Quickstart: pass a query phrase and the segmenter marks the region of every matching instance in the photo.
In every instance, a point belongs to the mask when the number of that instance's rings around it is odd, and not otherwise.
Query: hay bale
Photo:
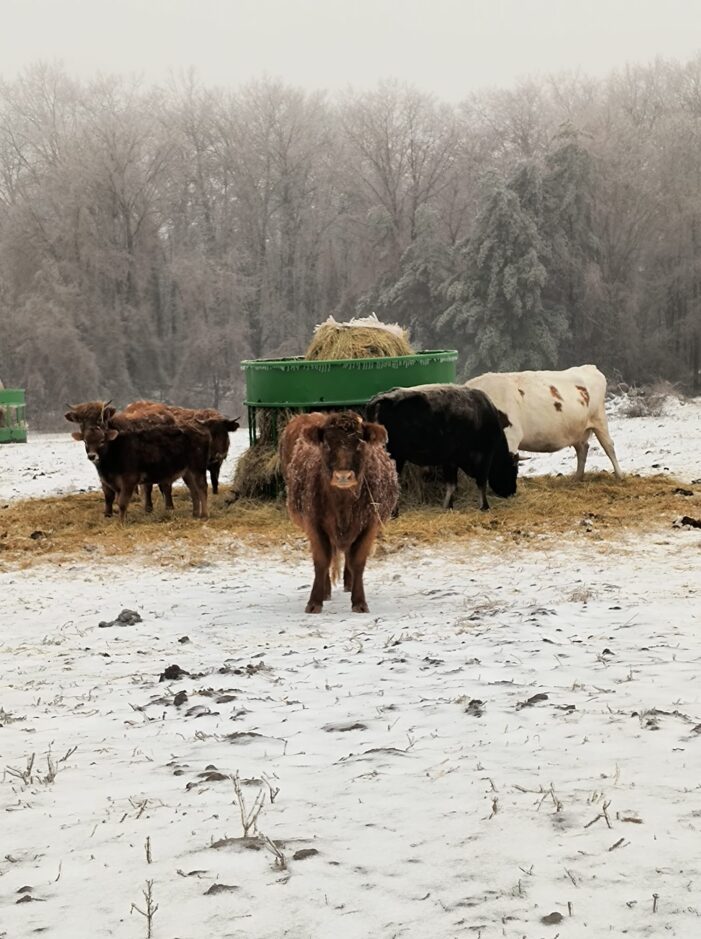
[[[354,319],[347,323],[338,323],[333,317],[316,327],[314,336],[305,354],[306,360],[330,360],[404,356],[414,354],[406,331],[397,324],[383,324],[374,315],[360,319]]]
[[[264,499],[274,499],[282,489],[282,476],[280,470],[280,463],[277,446],[259,441],[254,446],[250,447],[242,454],[237,463],[232,486],[231,498],[226,501],[234,501],[239,498]]]

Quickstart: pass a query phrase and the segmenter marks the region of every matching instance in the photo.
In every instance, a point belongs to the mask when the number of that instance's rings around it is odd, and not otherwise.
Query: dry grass
[[[306,551],[304,538],[288,521],[283,499],[264,503],[241,500],[226,509],[223,495],[210,498],[211,517],[206,523],[191,518],[189,497],[179,488],[175,491],[176,513],[169,518],[159,503],[149,517],[135,501],[130,508],[126,526],[121,526],[116,518],[105,519],[102,514],[101,494],[93,493],[13,502],[0,511],[0,564],[26,565],[45,560],[55,562],[78,558],[147,557],[150,562],[189,566],[222,554],[222,547],[231,552],[252,547],[286,552]],[[389,521],[382,532],[383,551],[396,551],[407,545],[481,541],[483,545],[498,538],[521,541],[533,537],[560,538],[564,535],[606,538],[627,531],[651,531],[661,526],[668,527],[679,514],[701,515],[701,496],[685,497],[673,493],[680,482],[669,476],[629,477],[619,481],[604,473],[589,475],[581,485],[569,477],[541,477],[520,480],[517,497],[505,501],[491,495],[492,512],[478,512],[475,486],[462,480],[455,512],[444,512],[440,506],[403,507],[399,518]]]
[[[406,333],[399,335],[380,328],[361,326],[351,326],[333,323],[325,323],[318,327],[304,357],[311,360],[353,359],[379,357],[393,357],[414,354],[410,345]]]
[[[279,456],[277,446],[260,439],[254,446],[248,448],[238,459],[232,483],[232,492],[236,493],[238,497],[249,499],[268,499],[275,498],[277,494],[282,488],[282,479]]]

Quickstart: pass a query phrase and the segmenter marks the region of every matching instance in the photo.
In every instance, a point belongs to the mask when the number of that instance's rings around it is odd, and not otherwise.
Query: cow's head
[[[209,431],[211,441],[209,458],[210,462],[222,462],[226,459],[229,449],[229,434],[236,431],[240,425],[238,419],[230,419],[222,417],[217,418],[195,419],[195,423]]]
[[[489,475],[489,485],[496,495],[506,498],[515,494],[517,490],[517,481],[519,465],[519,454],[509,452],[508,447],[504,446],[495,452]]]
[[[102,426],[93,425],[72,433],[73,439],[84,442],[86,453],[88,458],[95,466],[99,467],[101,461],[104,457],[111,442],[117,438],[119,432],[114,429]]]
[[[332,413],[323,425],[312,425],[305,427],[302,433],[305,439],[321,448],[323,462],[330,485],[337,489],[347,490],[357,489],[363,478],[368,446],[386,444],[387,434],[385,428],[378,424],[363,421],[360,416],[352,412]]]
[[[64,416],[67,421],[79,424],[84,428],[90,425],[96,425],[100,424],[106,426],[109,421],[116,412],[115,408],[109,402],[95,401],[74,405],[69,405],[69,409]]]

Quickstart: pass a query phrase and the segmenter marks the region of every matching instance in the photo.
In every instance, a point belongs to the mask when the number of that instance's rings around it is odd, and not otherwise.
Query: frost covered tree
[[[543,293],[543,304],[552,316],[566,321],[569,328],[569,338],[565,355],[570,364],[578,364],[588,350],[600,344],[603,295],[599,262],[599,241],[594,227],[596,171],[593,157],[583,142],[582,135],[570,124],[565,124],[559,130],[545,159],[545,172],[543,182],[543,205],[541,229],[549,244],[548,280]]]
[[[546,267],[548,248],[539,229],[542,196],[540,174],[535,164],[527,163],[506,183],[494,176],[489,179],[484,204],[473,235],[464,245],[461,254],[462,270],[446,288],[449,305],[438,320],[439,328],[464,348],[465,373],[470,375],[489,370],[517,370],[549,367],[557,365],[559,346],[567,330],[565,318],[557,311],[547,311],[543,304],[543,290],[547,281]]]

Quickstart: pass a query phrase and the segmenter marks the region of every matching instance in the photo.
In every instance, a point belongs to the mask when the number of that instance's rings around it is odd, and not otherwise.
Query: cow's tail
[[[330,576],[332,585],[335,585],[339,581],[341,573],[342,553],[335,548],[333,550],[330,569]]]

